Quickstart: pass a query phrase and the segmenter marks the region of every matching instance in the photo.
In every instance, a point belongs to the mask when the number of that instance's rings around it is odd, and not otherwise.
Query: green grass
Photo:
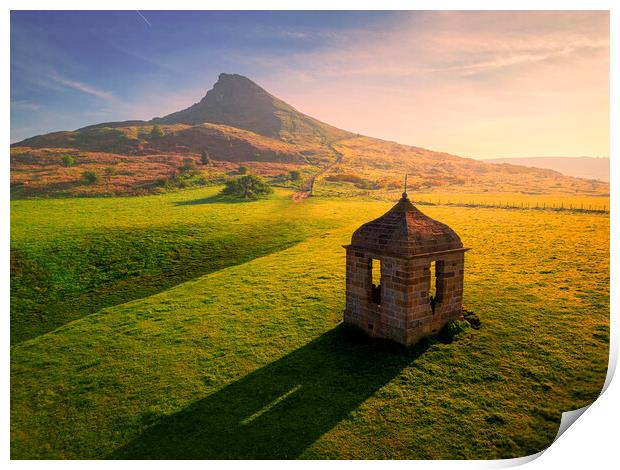
[[[425,205],[440,205],[469,206],[476,207],[551,210],[597,212],[609,212],[610,206],[609,194],[601,195],[573,194],[557,194],[517,192],[486,192],[482,189],[477,192],[460,192],[454,188],[449,189],[438,187],[435,192],[414,190],[409,190],[410,199],[415,203]],[[351,183],[330,181],[324,178],[320,178],[315,182],[313,194],[318,197],[333,198],[364,198],[378,200],[394,200],[399,197],[404,188],[392,189],[361,189]]]
[[[282,191],[263,202],[239,203],[216,196],[217,189],[210,188],[141,198],[65,199],[43,201],[13,201],[11,216],[11,326],[12,343],[35,337],[67,322],[97,311],[105,307],[148,296],[192,278],[280,250],[302,240],[311,234],[341,223],[346,214],[340,208],[320,215],[301,210]]]
[[[506,458],[531,454],[548,446],[557,432],[561,412],[593,402],[603,385],[607,366],[609,305],[609,217],[602,215],[427,206],[423,211],[453,227],[472,250],[466,254],[465,307],[481,319],[481,329],[468,329],[449,345],[433,340],[408,350],[383,342],[370,341],[340,325],[344,303],[344,249],[357,225],[385,212],[391,205],[382,201],[310,199],[294,205],[280,192],[269,200],[243,204],[217,203],[177,205],[182,201],[210,197],[199,191],[133,199],[105,200],[21,201],[12,205],[12,243],[17,247],[37,246],[42,260],[59,244],[104,232],[125,246],[126,231],[147,231],[157,238],[180,226],[197,238],[213,236],[201,227],[219,227],[220,234],[254,245],[273,243],[271,250],[246,252],[248,261],[229,262],[223,247],[221,267],[193,271],[192,279],[162,287],[158,293],[100,310],[11,347],[11,458]],[[275,222],[260,239],[253,231],[266,220]],[[89,258],[81,254],[69,265],[87,263]],[[173,242],[173,237],[152,248],[152,253]],[[200,245],[192,241],[189,260]]]

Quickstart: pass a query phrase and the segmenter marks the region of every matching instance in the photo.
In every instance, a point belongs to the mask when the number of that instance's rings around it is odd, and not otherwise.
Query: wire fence
[[[585,213],[592,213],[609,214],[609,210],[607,205],[599,206],[590,204],[578,203],[552,202],[512,201],[489,202],[469,201],[446,199],[442,200],[439,198],[435,200],[413,200],[414,204],[425,205],[443,205],[461,207],[492,208],[498,208],[518,210],[534,210],[563,211]]]

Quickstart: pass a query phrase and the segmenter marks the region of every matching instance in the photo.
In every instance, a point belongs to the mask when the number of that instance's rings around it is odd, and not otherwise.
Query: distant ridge
[[[562,173],[563,175],[598,180],[606,182],[610,182],[610,162],[609,158],[603,157],[587,157],[523,157],[507,158],[485,159],[484,162],[495,163],[504,163],[544,169],[550,169]]]

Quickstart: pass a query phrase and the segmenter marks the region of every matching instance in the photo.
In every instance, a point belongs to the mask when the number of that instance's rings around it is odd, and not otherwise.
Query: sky
[[[341,128],[362,134],[473,158],[545,156],[609,156],[609,16],[608,12],[514,11],[497,12],[405,11],[294,11],[87,11],[12,11],[11,16],[11,141],[58,130],[73,130],[93,123],[162,116],[200,101],[222,72],[243,74],[304,113]]]

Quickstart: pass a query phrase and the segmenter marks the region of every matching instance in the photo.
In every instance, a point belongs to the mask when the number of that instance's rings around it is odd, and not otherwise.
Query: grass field
[[[550,445],[557,431],[561,412],[593,402],[603,385],[607,366],[609,306],[609,215],[441,206],[421,207],[424,212],[456,229],[467,247],[464,305],[481,319],[481,329],[468,329],[450,344],[432,340],[407,350],[385,342],[370,341],[340,325],[344,304],[344,249],[355,227],[386,211],[393,204],[383,200],[311,198],[295,204],[282,190],[263,202],[235,203],[218,198],[213,188],[131,198],[12,201],[11,208],[12,294],[11,405],[12,458],[503,458],[532,454]]]
[[[217,190],[213,188],[138,198],[62,199],[43,201],[13,201],[11,214],[12,308],[12,342],[28,339],[104,307],[153,294],[186,280],[280,250],[302,240],[312,234],[351,219],[342,205],[320,213],[300,210],[283,194],[265,201],[245,203],[228,202],[217,195]]]
[[[439,189],[434,192],[413,191],[411,195],[414,202],[426,205],[448,205],[508,208],[523,209],[531,209],[591,211],[609,212],[610,206],[609,194],[595,196],[579,194],[545,194],[506,192],[497,193],[489,192],[446,192]],[[352,184],[331,182],[324,179],[318,179],[314,189],[314,194],[319,197],[332,198],[361,198],[377,200],[394,200],[401,196],[402,188],[389,190],[366,190],[357,188]]]

